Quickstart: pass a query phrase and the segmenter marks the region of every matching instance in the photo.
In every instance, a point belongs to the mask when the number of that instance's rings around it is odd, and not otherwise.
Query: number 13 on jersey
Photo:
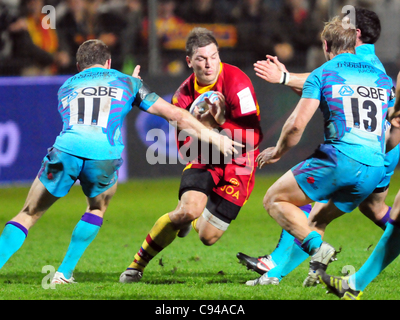
[[[344,114],[346,122],[346,127],[358,129],[367,132],[372,133],[378,136],[382,136],[382,109],[388,102],[388,91],[382,88],[352,85],[332,85],[332,98],[342,98]]]

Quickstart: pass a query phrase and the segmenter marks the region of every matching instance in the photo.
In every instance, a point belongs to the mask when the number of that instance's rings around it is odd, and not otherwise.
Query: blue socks
[[[304,251],[310,255],[314,255],[316,251],[320,248],[321,244],[323,243],[321,235],[317,232],[312,230],[304,240],[301,246]]]
[[[400,254],[400,223],[397,222],[390,219],[387,224],[386,229],[374,250],[370,256],[360,269],[359,271],[349,277],[349,281],[351,288],[363,291],[368,285],[373,280]]]
[[[296,239],[292,243],[290,254],[286,256],[286,258],[278,265],[272,269],[268,273],[268,277],[276,277],[280,280],[287,275],[296,268],[310,256],[301,248],[301,242]]]
[[[273,261],[276,265],[279,265],[282,261],[286,260],[287,256],[291,253],[293,242],[295,238],[285,230],[282,230],[282,232],[278,243],[275,249],[270,255]],[[309,204],[298,208],[300,208],[306,216],[308,218],[310,212],[312,208],[313,207]]]
[[[25,227],[18,223],[13,221],[7,222],[3,231],[0,238],[0,267],[1,269],[4,265],[15,252],[19,250],[26,238],[28,233],[28,231]]]
[[[96,237],[103,222],[103,218],[96,215],[92,214],[86,212],[76,226],[72,234],[71,241],[66,254],[63,261],[57,272],[62,272],[67,279],[71,278],[73,272],[79,260],[88,246],[94,239]]]

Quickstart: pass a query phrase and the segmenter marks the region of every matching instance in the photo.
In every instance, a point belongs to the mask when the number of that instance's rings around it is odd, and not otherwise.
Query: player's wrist
[[[290,73],[288,72],[282,71],[281,73],[281,77],[279,83],[281,84],[288,85],[288,84],[290,80]]]

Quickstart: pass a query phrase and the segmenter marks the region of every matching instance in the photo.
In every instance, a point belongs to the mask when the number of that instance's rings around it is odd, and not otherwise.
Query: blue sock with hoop
[[[373,280],[395,259],[397,258],[400,253],[400,223],[389,219],[386,229],[378,243],[370,256],[360,269],[354,274],[349,277],[349,283],[351,287],[356,290],[364,290],[368,285]]]
[[[270,255],[273,261],[276,265],[279,265],[282,261],[286,260],[286,258],[290,253],[292,249],[292,247],[294,243],[294,237],[286,231],[284,230],[283,229],[278,243],[276,247],[272,253]],[[310,212],[312,208],[313,207],[309,204],[298,208],[300,208],[306,216],[308,218]]]
[[[58,272],[62,272],[66,279],[70,279],[79,260],[88,246],[94,239],[97,235],[103,222],[103,218],[93,214],[86,212],[76,226],[72,234],[71,241],[66,254],[62,263],[58,269]]]
[[[28,231],[25,227],[18,223],[13,221],[6,222],[6,224],[0,237],[0,267],[1,269],[4,265],[10,258],[13,254],[19,250],[28,235]]]

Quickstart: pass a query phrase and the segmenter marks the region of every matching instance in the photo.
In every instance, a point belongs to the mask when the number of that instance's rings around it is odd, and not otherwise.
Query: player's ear
[[[358,27],[356,30],[357,35],[357,39],[360,39],[362,35],[361,31]]]
[[[323,48],[324,52],[329,53],[328,45],[326,40],[324,38],[323,43]]]
[[[105,66],[107,69],[111,69],[111,59],[112,58],[108,59],[105,65]]]
[[[78,72],[81,72],[82,70],[80,67],[78,62],[77,61],[76,65]]]
[[[191,60],[188,55],[187,57],[186,55],[186,61],[189,68],[192,68]]]

